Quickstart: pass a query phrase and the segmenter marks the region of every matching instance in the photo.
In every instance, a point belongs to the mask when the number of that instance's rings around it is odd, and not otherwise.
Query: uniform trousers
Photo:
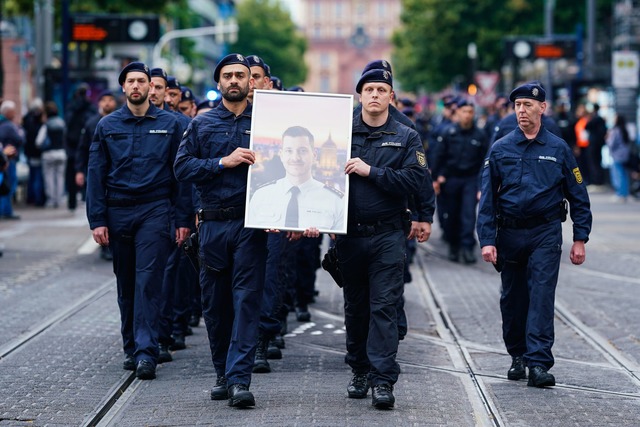
[[[439,205],[445,213],[444,226],[448,241],[451,246],[472,249],[475,245],[475,228],[478,185],[477,176],[463,177],[450,176],[447,180],[443,187],[440,195],[442,203]]]
[[[523,356],[528,367],[540,366],[548,370],[554,365],[554,359],[551,349],[554,342],[554,309],[555,293],[558,277],[562,246],[562,223],[558,220],[529,229],[519,229],[503,228],[499,230],[497,244],[499,263],[503,265],[501,276],[502,287],[500,303],[503,325],[503,337],[507,350],[511,356]]]
[[[283,309],[283,300],[285,291],[284,286],[286,283],[282,276],[283,260],[282,253],[289,248],[289,243],[285,233],[268,233],[267,240],[267,249],[268,253],[266,261],[266,270],[263,294],[259,329],[261,333],[271,338],[281,332],[281,321],[279,315]]]
[[[117,281],[118,301],[121,317],[121,330],[125,354],[134,356],[137,362],[144,359],[155,365],[157,360],[161,293],[165,268],[171,245],[170,224],[170,203],[169,198],[129,207],[109,207],[107,212],[110,246],[113,256],[113,266]]]
[[[347,355],[345,359],[355,373],[368,373],[372,386],[383,384],[396,384],[400,370],[396,357],[398,347],[397,304],[403,293],[403,271],[405,259],[405,244],[406,236],[402,230],[395,230],[369,236],[358,237],[346,236],[337,236],[336,247],[340,270],[344,279],[344,297],[345,323],[347,335]]]
[[[250,385],[256,347],[265,271],[267,234],[262,230],[245,228],[243,219],[217,221],[204,221],[199,225],[200,245],[200,257],[203,263],[200,275],[203,314],[208,334],[213,364],[218,376],[226,376],[228,386],[235,384]]]

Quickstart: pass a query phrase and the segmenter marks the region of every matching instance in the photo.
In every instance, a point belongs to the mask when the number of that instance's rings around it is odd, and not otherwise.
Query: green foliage
[[[246,0],[237,5],[237,18],[239,29],[237,42],[230,46],[230,52],[236,52],[246,55],[255,54],[261,57],[271,68],[272,74],[280,77],[286,86],[292,86],[304,82],[307,70],[304,60],[304,54],[307,46],[305,38],[298,33],[287,11],[283,9],[279,2],[272,0]]]
[[[542,35],[544,31],[544,10],[545,0],[477,0],[473,1],[457,0],[402,0],[403,10],[401,17],[402,27],[393,35],[394,48],[394,73],[406,91],[416,91],[423,89],[429,91],[439,90],[452,83],[452,79],[469,79],[471,72],[471,62],[467,55],[467,45],[472,42],[476,43],[478,54],[476,70],[498,70],[503,62],[503,38],[509,35]],[[574,34],[578,23],[585,23],[586,0],[556,0],[554,26],[556,34]],[[611,12],[611,0],[598,0],[598,22],[608,22]]]

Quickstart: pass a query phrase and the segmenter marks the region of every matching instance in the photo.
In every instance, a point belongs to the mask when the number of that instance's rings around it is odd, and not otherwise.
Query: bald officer
[[[573,244],[569,253],[572,264],[579,265],[585,261],[585,244],[588,239],[592,222],[589,199],[579,168],[568,144],[545,128],[542,119],[546,106],[544,89],[537,83],[529,83],[514,89],[509,98],[515,105],[518,127],[492,145],[484,164],[477,230],[484,260],[493,263],[501,273],[502,286],[500,303],[503,325],[503,337],[508,352],[512,357],[512,364],[507,374],[509,380],[527,379],[525,366],[529,367],[528,386],[546,387],[555,385],[555,377],[547,371],[555,364],[551,349],[554,342],[554,303],[562,246],[562,223],[567,215],[564,199],[568,199],[573,225]]]

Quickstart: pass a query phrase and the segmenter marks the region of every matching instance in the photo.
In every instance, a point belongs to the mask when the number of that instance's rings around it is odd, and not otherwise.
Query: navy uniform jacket
[[[179,148],[174,167],[177,178],[182,181],[189,181],[194,183],[200,196],[200,206],[204,209],[216,209],[233,207],[241,209],[245,205],[248,169],[249,165],[244,163],[224,171],[219,167],[219,160],[230,154],[238,147],[249,148],[252,106],[249,102],[242,114],[237,117],[221,103],[217,107],[193,119],[183,137]]]
[[[492,145],[485,163],[482,178],[482,190],[477,225],[480,246],[495,246],[497,227],[495,217],[499,214],[507,218],[523,219],[542,216],[557,212],[564,197],[569,201],[571,217],[573,224],[573,240],[587,241],[591,229],[592,219],[588,194],[573,153],[566,142],[542,127],[534,140],[528,140],[519,127]]]
[[[505,117],[495,126],[491,141],[492,144],[499,139],[505,136],[518,127],[517,116],[515,112],[509,114]],[[563,133],[553,118],[547,115],[542,115],[542,123],[545,128],[553,134],[561,138]]]
[[[417,192],[410,197],[408,206],[412,213],[412,220],[415,221],[432,223],[435,210],[435,193],[433,189],[432,176],[427,167],[425,171],[424,181]],[[415,123],[404,114],[392,105],[389,105],[389,112],[391,117],[400,123],[416,131]],[[360,103],[354,110],[354,117],[361,116],[362,106]]]
[[[372,167],[367,178],[354,174],[349,174],[349,207],[348,212],[349,224],[364,223],[374,223],[378,221],[395,217],[406,209],[408,196],[418,191],[425,181],[426,159],[420,138],[417,132],[401,124],[390,116],[382,127],[371,133],[362,120],[362,115],[356,115],[353,120],[351,158],[359,158]]]
[[[482,167],[484,159],[488,150],[488,139],[484,131],[476,127],[475,124],[469,129],[462,129],[458,123],[454,123],[443,132],[442,137],[435,149],[434,158],[432,166],[432,172],[435,177],[441,176],[448,177],[464,177],[477,176]]]
[[[181,127],[174,115],[159,109],[151,104],[144,117],[135,117],[126,105],[101,119],[97,126],[90,149],[87,183],[87,212],[91,229],[102,226],[107,226],[107,198],[130,199],[143,199],[166,195],[173,199],[177,191],[177,183],[172,171],[172,167],[180,141]],[[176,227],[189,227],[189,223],[185,224],[176,219]]]

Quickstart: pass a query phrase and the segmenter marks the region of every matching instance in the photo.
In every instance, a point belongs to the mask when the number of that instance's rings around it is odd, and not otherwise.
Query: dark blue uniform
[[[484,131],[478,128],[474,123],[470,129],[464,129],[456,123],[451,125],[443,132],[441,140],[436,147],[432,167],[432,173],[435,178],[444,177],[447,181],[441,186],[440,201],[438,207],[442,212],[443,227],[450,246],[450,259],[457,260],[458,250],[462,249],[465,262],[471,262],[474,258],[471,253],[476,244],[474,234],[475,228],[477,193],[479,189],[479,175],[488,147],[488,139]]]
[[[87,213],[91,229],[104,226],[108,227],[110,245],[113,255],[114,271],[117,277],[118,297],[122,323],[121,328],[126,355],[135,357],[136,361],[147,360],[155,366],[158,350],[158,336],[159,298],[164,271],[172,240],[170,219],[171,205],[176,193],[176,181],[173,174],[172,167],[181,137],[180,127],[175,117],[151,105],[143,117],[135,117],[126,105],[101,119],[97,126],[90,148],[87,183]]]
[[[554,340],[554,302],[562,245],[561,223],[564,214],[563,199],[567,199],[570,205],[574,241],[587,241],[592,223],[589,198],[574,156],[566,142],[546,130],[543,126],[534,140],[528,140],[519,127],[493,145],[484,164],[482,189],[477,226],[477,230],[481,246],[497,246],[498,267],[502,269],[502,292],[500,301],[503,323],[503,337],[509,354],[515,357],[524,356],[524,361],[530,367],[539,366],[547,370],[555,363],[551,350]]]
[[[499,139],[505,136],[517,128],[518,126],[516,113],[511,113],[502,119],[494,128],[491,143],[492,144]],[[562,138],[562,131],[551,116],[543,115],[542,118],[542,124],[547,130],[558,137]]]
[[[347,362],[355,373],[369,373],[372,386],[396,383],[400,370],[396,360],[398,341],[396,303],[402,294],[406,236],[402,226],[402,215],[406,208],[409,195],[418,192],[425,179],[426,159],[418,133],[390,117],[384,126],[372,131],[363,123],[361,115],[355,115],[353,122],[353,132],[351,158],[358,157],[371,166],[370,175],[365,178],[354,174],[349,175],[350,184],[349,207],[347,235],[339,235],[335,240],[340,269],[344,277],[345,321],[347,332]]]
[[[249,148],[251,121],[251,103],[238,118],[221,103],[214,109],[193,119],[184,136],[176,160],[175,169],[178,179],[195,183],[203,212],[199,226],[201,269],[200,275],[204,318],[208,333],[214,367],[219,377],[225,376],[229,387],[235,384],[250,384],[255,351],[265,270],[267,233],[262,230],[244,228],[244,209],[246,197],[248,165],[242,164],[234,168],[224,169],[219,166],[219,160],[233,152],[237,147]]]

